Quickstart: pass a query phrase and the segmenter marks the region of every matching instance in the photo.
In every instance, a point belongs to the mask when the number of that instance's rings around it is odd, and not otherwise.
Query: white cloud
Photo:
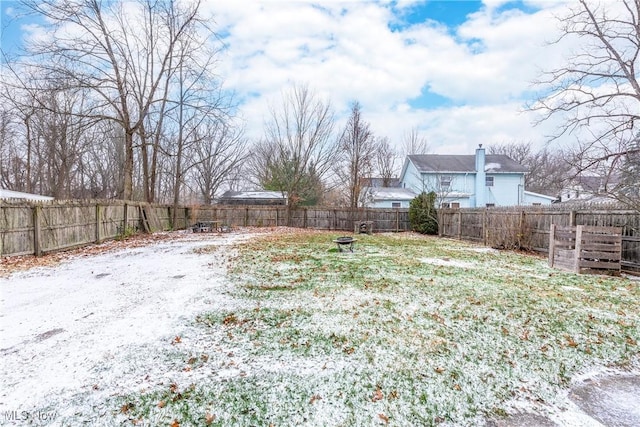
[[[403,13],[421,4],[425,0],[341,1],[323,1],[319,7],[310,0],[237,0],[202,3],[214,20],[213,25],[219,32],[225,47],[219,65],[226,87],[237,92],[242,114],[247,121],[248,136],[255,139],[261,136],[269,105],[278,103],[283,89],[292,82],[305,82],[320,95],[330,100],[344,121],[351,101],[358,100],[362,104],[365,117],[379,136],[387,136],[399,146],[403,133],[416,126],[427,135],[436,151],[457,150],[471,153],[478,143],[491,143],[520,140],[543,141],[546,131],[531,126],[531,115],[520,112],[539,69],[559,62],[562,56],[559,46],[544,47],[544,42],[556,31],[556,23],[551,14],[566,6],[558,2],[540,2],[538,12],[530,14],[514,9],[503,11],[500,7],[506,2],[499,0],[485,0],[483,8],[467,17],[467,21],[453,30],[433,21],[401,26],[394,25],[403,19]],[[450,101],[450,106],[412,107],[426,90]],[[31,34],[41,36],[42,27],[28,28]]]
[[[555,49],[544,46],[545,39],[556,30],[552,13],[558,6],[554,2],[533,15],[515,9],[501,12],[497,9],[503,2],[485,2],[487,7],[473,14],[452,34],[450,29],[432,22],[413,25],[400,30],[392,30],[389,24],[395,20],[393,10],[413,6],[416,2],[389,3],[359,2],[326,2],[321,9],[306,1],[218,2],[209,5],[225,35],[226,55],[222,64],[227,85],[247,99],[243,109],[250,137],[260,137],[269,102],[278,102],[282,89],[292,81],[308,83],[311,88],[330,99],[339,112],[347,114],[350,101],[357,100],[362,104],[365,117],[380,136],[390,136],[393,143],[398,144],[403,133],[416,126],[422,129],[438,151],[451,146],[470,153],[477,144],[518,140],[542,140],[545,132],[531,126],[529,115],[521,114],[524,97],[541,67],[560,58]],[[432,92],[452,101],[452,107],[427,110],[410,108],[410,101],[419,98],[426,88]]]

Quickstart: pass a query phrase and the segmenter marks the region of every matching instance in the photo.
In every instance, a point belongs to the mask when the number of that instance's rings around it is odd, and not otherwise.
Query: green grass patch
[[[201,425],[205,415],[214,416],[209,425],[370,425],[380,423],[394,425],[474,425],[485,417],[508,413],[514,401],[558,404],[573,375],[599,367],[638,364],[640,331],[639,285],[626,279],[572,274],[549,269],[541,257],[490,250],[461,242],[406,234],[359,236],[354,252],[336,252],[333,233],[265,236],[240,245],[230,273],[229,292],[239,308],[202,313],[193,324],[202,337],[242,361],[230,371],[217,363],[206,377],[180,392],[180,397],[169,387],[119,398],[118,405],[126,405],[129,419],[167,422],[177,419],[181,425]],[[195,369],[206,369],[209,362],[198,359]]]

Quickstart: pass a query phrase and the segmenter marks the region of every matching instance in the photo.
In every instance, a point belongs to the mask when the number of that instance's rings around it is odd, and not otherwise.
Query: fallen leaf
[[[176,336],[172,341],[172,345],[173,345],[181,343],[181,338],[180,336]]]
[[[384,396],[381,390],[378,388],[375,392],[372,398],[372,401],[375,402],[383,399],[384,397]]]
[[[178,388],[177,384],[175,383],[171,383],[169,387],[171,392],[173,393],[177,392]]]
[[[166,402],[165,401],[161,401],[156,405],[160,408],[164,408],[166,406]]]
[[[316,394],[312,396],[309,402],[309,404],[313,404],[314,402],[322,399],[320,395]]]
[[[435,369],[435,372],[440,373],[442,373],[446,370],[444,368],[439,366],[440,367],[436,367]]]
[[[216,415],[207,412],[205,415],[205,422],[208,426],[209,425],[216,419]]]
[[[387,424],[388,424],[389,420],[389,418],[382,413],[378,414],[378,417]]]
[[[180,424],[177,419],[173,419],[175,420],[171,423],[170,427],[180,427]]]

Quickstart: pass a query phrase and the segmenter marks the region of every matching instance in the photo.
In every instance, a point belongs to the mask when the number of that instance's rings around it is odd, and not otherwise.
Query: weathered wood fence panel
[[[0,201],[0,255],[16,255],[39,254],[86,245],[139,231],[161,231],[175,229],[185,229],[199,221],[217,221],[232,227],[264,227],[287,226],[328,230],[353,231],[355,221],[372,221],[374,232],[397,231],[406,231],[410,229],[407,209],[336,209],[317,207],[302,208],[291,210],[284,206],[202,206],[178,207],[175,213],[175,224],[173,224],[174,210],[171,206],[119,201],[81,201],[26,202],[18,201]]]
[[[0,230],[3,230],[0,234],[0,250],[2,254],[22,255],[35,254],[34,245],[33,231],[34,229],[33,223],[34,215],[32,206],[14,205],[6,205],[0,207],[1,216],[0,217]]]
[[[622,227],[622,269],[630,271],[640,271],[640,212],[615,207],[605,208],[599,206],[578,208],[550,206],[546,207],[475,208],[463,209],[439,209],[439,232],[441,236],[480,242],[490,245],[508,239],[517,243],[523,248],[545,253],[549,252],[549,236],[552,223],[558,226],[574,226],[578,225],[610,227]]]
[[[582,225],[574,226],[557,226],[553,223],[550,228],[549,253],[549,265],[578,273],[583,271],[608,272],[620,273],[621,268],[621,252],[622,246],[621,227],[586,226]]]

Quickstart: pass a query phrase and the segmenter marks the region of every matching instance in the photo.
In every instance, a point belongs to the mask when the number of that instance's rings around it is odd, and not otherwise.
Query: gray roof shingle
[[[447,155],[430,154],[426,155],[408,155],[410,161],[415,165],[419,172],[475,172],[475,155]],[[505,155],[494,155],[488,154],[485,159],[485,171],[499,173],[526,173],[527,169],[523,166]]]

